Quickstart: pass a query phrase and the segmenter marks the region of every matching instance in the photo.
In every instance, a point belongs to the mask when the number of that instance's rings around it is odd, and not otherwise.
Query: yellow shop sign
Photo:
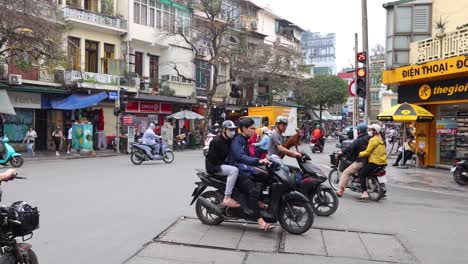
[[[455,57],[426,63],[422,65],[415,65],[402,67],[392,70],[387,70],[383,72],[383,84],[399,84],[411,81],[421,80],[450,75],[455,74],[468,73],[468,58],[464,56]]]

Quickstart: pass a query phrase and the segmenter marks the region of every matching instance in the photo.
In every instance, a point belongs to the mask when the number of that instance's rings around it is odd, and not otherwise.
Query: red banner
[[[141,113],[145,113],[168,114],[172,113],[172,105],[169,103],[152,102],[134,101],[128,101],[126,107],[126,112]]]
[[[133,116],[129,115],[127,115],[123,117],[123,124],[126,125],[132,125],[133,123]]]

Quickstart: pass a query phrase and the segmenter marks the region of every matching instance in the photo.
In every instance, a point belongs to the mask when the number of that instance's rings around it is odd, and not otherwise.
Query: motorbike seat
[[[382,166],[378,167],[371,172],[370,175],[373,176],[378,176],[385,175],[386,172],[385,169],[386,166]]]

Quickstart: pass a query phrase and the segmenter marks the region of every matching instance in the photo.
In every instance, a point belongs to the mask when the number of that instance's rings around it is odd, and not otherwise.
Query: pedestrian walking
[[[60,151],[60,146],[62,139],[65,140],[61,129],[58,125],[54,131],[53,130],[52,136],[54,144],[55,144],[56,156],[60,156],[59,149]]]
[[[36,137],[37,139],[37,134],[35,130],[34,130],[32,126],[30,126],[23,141],[23,145],[25,143],[27,143],[27,149],[28,153],[30,156],[31,157],[35,156],[34,148]]]

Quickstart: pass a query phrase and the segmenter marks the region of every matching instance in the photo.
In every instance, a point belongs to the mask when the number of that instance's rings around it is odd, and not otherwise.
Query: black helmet
[[[239,121],[239,125],[238,123],[240,129],[242,130],[243,128],[247,128],[251,126],[255,123],[253,119],[246,117],[248,118],[243,118]]]
[[[225,129],[235,129],[237,128],[234,123],[234,122],[230,120],[227,120],[222,123],[222,128]]]

